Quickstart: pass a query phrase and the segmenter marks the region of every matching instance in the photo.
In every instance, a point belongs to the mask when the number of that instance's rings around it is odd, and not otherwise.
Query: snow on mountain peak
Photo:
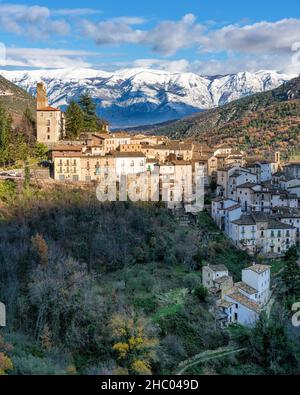
[[[186,116],[198,111],[205,110],[218,106],[248,95],[273,89],[292,78],[292,76],[281,74],[275,71],[261,70],[255,73],[245,72],[230,75],[209,77],[192,73],[172,72],[161,70],[139,68],[125,69],[109,72],[92,69],[66,69],[44,70],[14,71],[0,71],[2,76],[25,89],[35,95],[36,83],[42,81],[46,83],[50,104],[65,107],[72,98],[76,99],[87,90],[97,103],[99,114],[108,119],[114,127],[122,127],[161,122]]]

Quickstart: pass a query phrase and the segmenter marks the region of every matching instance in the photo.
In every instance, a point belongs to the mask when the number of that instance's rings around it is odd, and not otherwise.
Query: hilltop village
[[[49,106],[45,87],[42,83],[37,85],[37,141],[48,145],[52,167],[51,175],[57,182],[84,183],[98,182],[104,189],[109,187],[106,183],[109,174],[115,174],[117,184],[125,176],[129,185],[131,184],[141,199],[152,200],[156,190],[159,189],[159,197],[164,200],[170,209],[179,209],[194,213],[204,208],[193,205],[199,186],[203,186],[206,193],[214,184],[216,191],[209,210],[215,223],[232,241],[237,248],[244,250],[251,255],[259,254],[268,258],[282,257],[290,247],[300,245],[300,159],[296,158],[282,164],[280,152],[274,153],[274,162],[249,159],[245,152],[238,151],[233,147],[211,147],[189,139],[181,141],[170,140],[164,136],[152,136],[119,132],[110,132],[108,124],[104,122],[98,133],[87,133],[74,140],[66,140],[65,135],[65,123],[64,114],[61,110]],[[153,183],[153,174],[158,176]]]
[[[221,144],[211,146],[192,139],[172,140],[166,136],[110,130],[110,125],[95,114],[93,131],[87,123],[70,134],[70,105],[65,112],[49,105],[45,86],[39,82],[37,87],[36,130],[34,145],[42,153],[24,157],[0,171],[0,189],[1,249],[1,276],[8,281],[0,287],[0,331],[11,333],[17,352],[6,353],[13,358],[14,372],[41,371],[42,360],[57,364],[48,352],[59,348],[62,356],[71,355],[62,368],[48,369],[59,373],[71,367],[73,372],[119,372],[119,366],[125,366],[129,373],[183,372],[193,368],[196,362],[204,373],[213,355],[230,355],[237,352],[235,365],[239,372],[245,362],[260,365],[252,354],[252,339],[272,338],[274,325],[278,320],[282,333],[289,327],[286,318],[299,295],[300,201],[300,160],[296,157],[285,158],[283,151],[270,152],[271,161],[249,155],[238,147]],[[141,355],[142,369],[127,362],[127,355],[122,357],[123,343],[129,351],[137,329],[131,325],[136,318],[147,326],[143,330],[144,344],[152,344],[156,353],[163,349],[162,363]],[[43,356],[28,368],[28,359],[18,360],[23,340],[14,339],[14,331],[29,336],[29,343],[41,350]],[[115,323],[129,327],[128,338],[112,337],[111,329]],[[274,347],[283,344],[284,351],[278,352],[279,367],[288,341],[279,336]],[[213,370],[221,374],[233,366],[231,360],[221,368],[217,359]],[[141,348],[138,343],[132,351],[134,359]],[[261,354],[265,355],[273,348],[267,344]],[[175,346],[183,351],[176,357],[173,351]],[[119,203],[98,204],[99,200]],[[82,105],[82,96],[78,101],[78,108]],[[246,344],[243,336],[250,336]]]

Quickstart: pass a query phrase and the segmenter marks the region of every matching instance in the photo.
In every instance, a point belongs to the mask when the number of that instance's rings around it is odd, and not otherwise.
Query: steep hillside
[[[15,85],[0,75],[0,106],[4,107],[11,115],[15,126],[18,125],[22,118],[24,112],[26,108],[30,108],[34,114],[35,105],[35,101],[33,97],[21,88]]]
[[[237,100],[221,107],[204,112],[167,125],[157,125],[151,128],[147,128],[147,132],[165,134],[173,138],[192,137],[199,140],[208,142],[212,144],[222,143],[226,144],[237,143],[243,148],[254,151],[258,148],[268,150],[272,148],[288,149],[289,150],[296,148],[300,140],[300,77],[297,77],[276,89]]]
[[[237,99],[259,92],[264,92],[279,86],[284,82],[290,80],[291,76],[281,74],[275,71],[260,71],[255,73],[243,72],[231,75],[203,76],[193,73],[171,72],[149,69],[129,69],[107,72],[91,69],[61,70],[6,71],[0,71],[3,76],[34,95],[37,81],[44,81],[47,87],[50,103],[55,106],[65,107],[73,97],[77,99],[83,92],[88,91],[97,104],[98,114],[109,120],[113,128],[133,127],[139,125],[146,125],[178,119],[196,113],[223,105]]]

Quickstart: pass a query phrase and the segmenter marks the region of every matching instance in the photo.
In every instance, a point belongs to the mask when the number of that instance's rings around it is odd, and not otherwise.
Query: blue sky
[[[203,74],[221,74],[242,71],[255,71],[263,69],[273,69],[290,74],[299,74],[300,70],[297,54],[300,47],[300,3],[296,0],[253,0],[249,2],[230,0],[134,0],[86,1],[76,0],[67,2],[57,1],[36,0],[23,2],[10,2],[0,1],[0,40],[6,48],[5,67],[9,69],[48,68],[80,68],[89,67],[106,70],[134,67],[148,67],[173,71],[188,71]],[[0,49],[0,62],[4,68],[3,45]]]

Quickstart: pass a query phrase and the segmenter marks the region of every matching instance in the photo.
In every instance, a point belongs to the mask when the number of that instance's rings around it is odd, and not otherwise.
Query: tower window
[[[47,136],[48,140],[50,140],[50,135]]]

